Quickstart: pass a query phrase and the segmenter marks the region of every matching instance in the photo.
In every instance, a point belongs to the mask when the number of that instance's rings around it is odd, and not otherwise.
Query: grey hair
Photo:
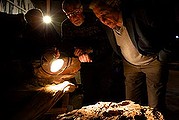
[[[96,6],[105,6],[103,5],[107,6],[106,5],[109,7],[117,10],[120,11],[121,7],[121,0],[92,0],[92,1],[89,6],[90,9],[92,9]]]

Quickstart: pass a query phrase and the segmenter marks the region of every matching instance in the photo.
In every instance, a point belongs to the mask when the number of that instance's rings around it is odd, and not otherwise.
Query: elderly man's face
[[[114,28],[117,26],[118,21],[119,17],[119,13],[117,13],[117,12],[112,10],[111,8],[107,7],[104,9],[100,8],[100,6],[97,6],[92,9],[97,18],[99,18],[100,21],[104,24],[113,29]]]
[[[66,9],[68,10],[63,10],[66,15],[71,22],[76,26],[80,26],[84,21],[83,11],[83,7],[80,5],[78,6],[70,6]]]

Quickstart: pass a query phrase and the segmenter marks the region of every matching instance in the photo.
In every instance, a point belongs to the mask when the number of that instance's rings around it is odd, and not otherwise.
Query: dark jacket
[[[169,54],[172,54],[172,48],[171,46],[175,38],[174,32],[172,26],[173,28],[173,21],[172,23],[173,18],[172,14],[166,9],[165,13],[162,12],[164,12],[162,8],[159,9],[157,6],[159,4],[148,4],[144,4],[136,6],[133,4],[136,7],[132,7],[128,4],[123,4],[122,9],[123,19],[123,23],[126,28],[128,32],[132,42],[136,48],[141,54],[146,55],[158,55],[158,57],[160,61],[164,61],[169,60]],[[107,31],[110,42],[115,52],[116,51],[119,55],[121,51],[119,51],[115,41],[115,37],[113,31],[108,29]]]

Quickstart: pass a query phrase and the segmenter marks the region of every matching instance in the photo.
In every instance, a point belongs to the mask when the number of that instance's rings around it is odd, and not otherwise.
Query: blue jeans
[[[156,59],[149,64],[142,66],[144,65],[139,66],[133,65],[124,60],[123,59],[124,69],[124,74],[126,78],[125,80],[126,98],[127,99],[131,100],[139,104],[146,104],[143,102],[147,102],[147,105],[156,109],[162,112],[165,108],[166,107],[165,103],[166,87],[168,79],[168,72],[169,74],[168,66],[166,63],[162,63],[160,62]],[[147,98],[147,101],[145,101],[145,98]]]

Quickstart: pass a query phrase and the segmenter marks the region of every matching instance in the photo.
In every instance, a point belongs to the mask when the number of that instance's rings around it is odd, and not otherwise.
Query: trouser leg
[[[125,80],[126,97],[126,99],[128,99],[140,104],[144,104],[144,102],[146,98],[146,87],[145,78],[145,74],[140,71],[140,70],[141,69],[136,66],[134,66],[130,64],[125,61],[124,62],[124,74],[126,79]]]
[[[166,86],[168,79],[168,70],[167,65],[160,62],[156,60],[154,61],[145,68],[144,71],[146,74],[147,91],[148,95],[148,104],[149,106],[157,109],[161,111],[164,111],[166,106],[165,103],[166,87]]]

